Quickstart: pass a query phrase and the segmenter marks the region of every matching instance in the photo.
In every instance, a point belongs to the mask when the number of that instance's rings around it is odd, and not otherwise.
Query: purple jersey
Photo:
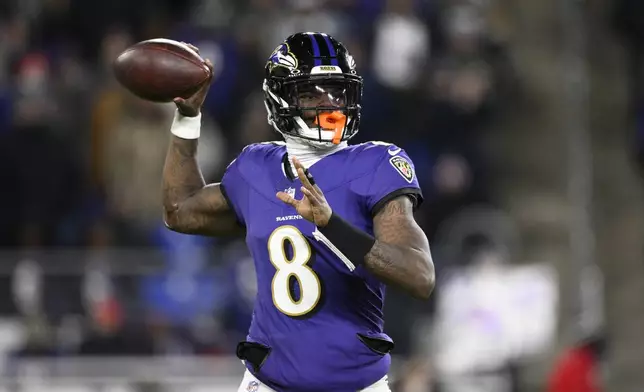
[[[276,198],[277,191],[285,191],[298,199],[302,197],[300,179],[294,179],[287,161],[285,144],[276,142],[250,145],[228,167],[222,181],[222,187],[239,220],[247,228],[246,241],[255,262],[258,288],[248,340],[270,348],[270,352],[258,370],[246,363],[250,371],[265,384],[279,391],[358,391],[386,376],[390,365],[390,355],[365,344],[374,341],[392,342],[383,331],[383,313],[385,286],[361,266],[352,271],[324,244],[313,237],[314,224],[303,219],[294,209]],[[417,204],[423,199],[411,161],[404,151],[392,144],[371,142],[345,148],[320,160],[309,169],[334,212],[358,227],[373,235],[373,215],[388,201],[402,194],[412,195]]]

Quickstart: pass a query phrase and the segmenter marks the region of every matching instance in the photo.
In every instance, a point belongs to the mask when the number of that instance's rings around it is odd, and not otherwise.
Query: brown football
[[[211,72],[200,55],[186,45],[182,43],[168,39],[159,38],[140,42],[130,47],[121,53],[113,63],[113,69],[117,80],[132,93],[145,100],[156,102],[171,102],[175,97],[187,98],[193,95],[211,76]]]

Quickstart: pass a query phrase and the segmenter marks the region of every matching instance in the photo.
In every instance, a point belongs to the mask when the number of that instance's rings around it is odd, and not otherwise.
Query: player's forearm
[[[163,199],[166,209],[183,201],[205,186],[205,182],[202,175],[196,160],[197,140],[188,140],[179,138],[173,135],[166,157],[163,173]]]
[[[184,121],[177,115],[173,124],[171,141],[167,154],[163,174],[163,190],[164,220],[168,228],[181,233],[220,236],[236,235],[242,232],[236,216],[229,206],[219,183],[206,185],[196,160],[197,148],[197,139],[200,127],[200,118],[191,117]]]
[[[410,197],[401,196],[388,202],[374,218],[375,237],[354,226],[333,212],[327,223],[318,230],[323,237],[319,239],[326,243],[337,254],[342,257],[351,270],[356,267],[352,263],[361,264],[375,276],[385,283],[398,286],[415,297],[422,299],[428,298],[433,290],[435,280],[434,269],[427,239],[424,233],[413,218],[413,207]]]
[[[416,298],[427,299],[433,290],[435,281],[434,269],[431,257],[426,251],[407,246],[405,247],[388,244],[377,240],[364,259],[364,267],[385,283],[394,285],[408,292]]]
[[[399,225],[391,228],[392,234],[388,235],[383,235],[378,239],[350,224],[334,214],[327,225],[319,231],[323,238],[318,233],[313,234],[326,244],[337,254],[345,258],[345,262],[351,269],[355,268],[355,264],[361,264],[376,277],[384,283],[397,286],[419,299],[427,299],[433,290],[435,280],[434,269],[426,239],[420,228],[411,228]]]
[[[184,117],[176,113],[171,130],[172,134],[170,144],[167,153],[163,173],[163,203],[166,211],[175,211],[178,205],[204,187],[205,183],[196,159],[201,117]]]

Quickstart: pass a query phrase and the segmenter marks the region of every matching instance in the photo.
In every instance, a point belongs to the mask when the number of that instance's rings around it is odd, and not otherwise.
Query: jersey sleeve
[[[243,160],[244,152],[243,152],[229,164],[225,171],[220,184],[220,188],[226,200],[233,210],[240,225],[245,226],[245,212],[248,201],[248,192],[244,178],[240,174],[239,166]]]
[[[405,151],[394,145],[389,146],[391,147],[379,149],[374,160],[374,168],[372,172],[357,182],[355,191],[362,196],[368,210],[373,216],[388,202],[402,195],[409,195],[414,205],[414,209],[417,209],[423,201],[423,195],[416,176],[413,163]]]

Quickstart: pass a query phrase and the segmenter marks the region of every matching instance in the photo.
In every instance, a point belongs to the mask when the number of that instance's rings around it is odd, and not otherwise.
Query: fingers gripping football
[[[186,99],[177,97],[173,100],[182,115],[192,117],[199,115],[212,81],[213,69],[213,63],[208,59],[203,60],[208,68],[209,68],[211,77],[207,80],[195,94]],[[199,49],[191,44],[183,43],[187,46],[198,54],[199,54]]]
[[[325,227],[332,215],[332,210],[319,186],[315,184],[314,180],[302,165],[297,158],[293,158],[292,160],[298,176],[302,184],[301,190],[303,194],[302,199],[298,200],[284,192],[278,192],[276,196],[283,202],[294,207],[298,213],[305,219],[314,223],[319,227]]]

